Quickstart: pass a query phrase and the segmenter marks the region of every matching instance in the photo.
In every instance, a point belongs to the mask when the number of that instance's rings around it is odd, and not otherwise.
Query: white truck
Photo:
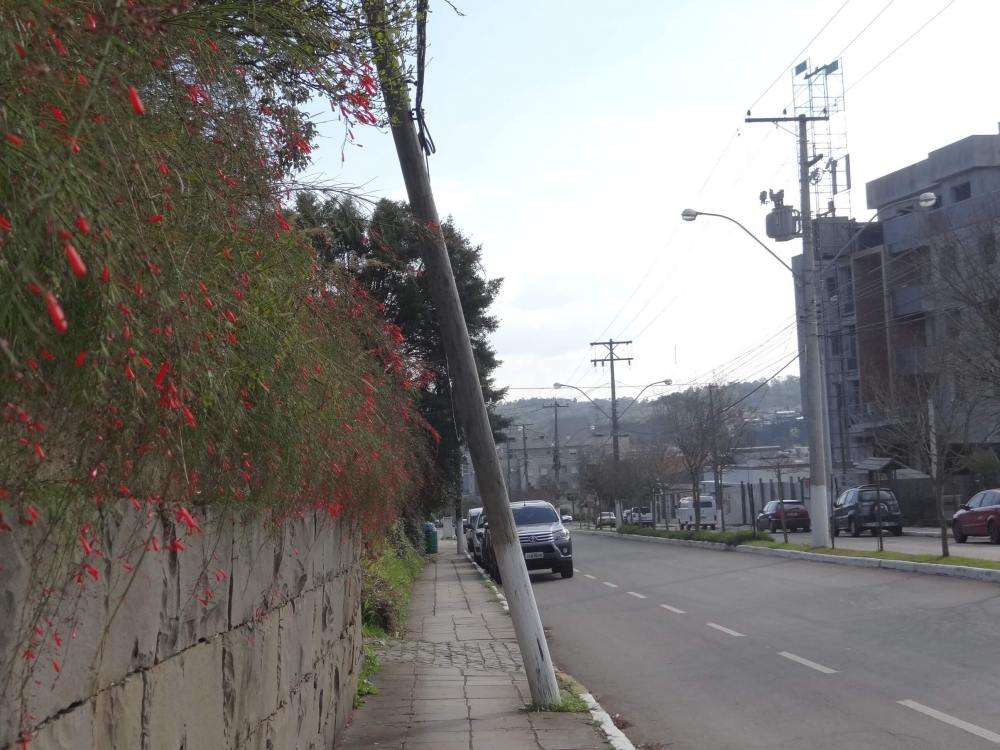
[[[624,512],[622,521],[626,524],[644,526],[653,526],[653,515],[649,507],[632,507]]]
[[[715,530],[717,525],[717,508],[714,496],[710,494],[702,494],[700,498],[700,528],[707,528]],[[677,511],[677,520],[681,530],[691,529],[695,531],[695,501],[693,496],[681,498]]]

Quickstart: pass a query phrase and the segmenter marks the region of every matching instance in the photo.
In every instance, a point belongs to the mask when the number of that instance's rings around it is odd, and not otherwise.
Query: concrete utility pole
[[[554,430],[554,437],[553,460],[552,464],[555,476],[555,493],[558,506],[559,492],[559,485],[561,464],[559,448],[558,408],[569,408],[568,404],[559,404],[557,400],[551,405],[543,406],[543,408],[553,408],[555,421]]]
[[[720,462],[717,447],[717,435],[719,428],[719,423],[718,416],[715,410],[714,397],[714,391],[716,387],[714,384],[709,384],[709,406],[712,423],[711,448],[712,454],[712,461],[713,479],[716,508],[720,515],[721,527],[721,531],[725,532],[725,515],[723,507],[721,472],[719,468]]]
[[[511,470],[510,447],[512,440],[509,436],[507,436],[505,446],[506,450],[507,470],[507,487],[508,497],[510,497],[512,491],[511,484]]]
[[[811,161],[808,154],[807,124],[812,121],[829,120],[827,116],[810,118],[803,114],[796,117],[764,118],[746,118],[746,122],[796,122],[798,126],[799,170],[803,252],[803,296],[805,319],[806,379],[808,383],[808,405],[807,416],[809,420],[811,541],[813,547],[822,547],[828,545],[830,508],[828,498],[827,442],[824,428],[825,420],[824,387],[818,330],[818,305],[816,275],[816,261],[813,246],[809,168],[823,157],[817,154]]]
[[[618,341],[610,340],[606,342],[591,342],[590,346],[602,346],[607,347],[608,353],[606,357],[591,360],[595,367],[597,363],[610,362],[610,370],[612,411],[611,415],[612,427],[612,437],[614,468],[617,474],[620,458],[618,418],[616,392],[615,369],[614,365],[616,361],[626,361],[631,363],[632,357],[619,357],[615,352],[615,347],[631,345],[632,341]],[[615,498],[615,507],[617,527],[621,528],[623,522],[620,504],[620,499]]]
[[[416,131],[399,46],[386,20],[385,3],[381,0],[365,0],[364,8],[377,70],[411,210],[420,232],[420,249],[454,387],[455,406],[464,429],[480,489],[499,568],[533,703],[540,705],[558,704],[561,698],[547,643],[520,546],[477,370],[470,339],[421,148]]]

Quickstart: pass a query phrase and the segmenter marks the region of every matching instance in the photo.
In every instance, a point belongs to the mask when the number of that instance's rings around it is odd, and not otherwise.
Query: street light
[[[575,386],[556,382],[552,385],[554,389],[569,388],[576,390],[579,392],[599,410],[606,418],[610,419],[609,415],[581,389]]]
[[[932,192],[926,192],[919,195],[918,202],[919,206],[923,208],[929,208],[934,206],[937,202],[937,196]]]
[[[656,385],[664,385],[668,386],[673,384],[672,378],[659,381],[656,381],[646,386],[636,395],[631,403],[622,412],[619,416],[620,420],[631,406],[635,404],[644,391],[649,388]]]
[[[776,260],[790,272],[798,280],[797,276],[790,266],[778,256],[743,225],[738,221],[728,216],[716,213],[700,212],[690,208],[686,208],[681,212],[681,217],[684,221],[691,222],[701,215],[722,218],[738,226]]]

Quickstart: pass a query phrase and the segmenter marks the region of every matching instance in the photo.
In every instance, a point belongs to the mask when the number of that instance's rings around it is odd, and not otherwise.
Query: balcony
[[[922,286],[915,284],[894,289],[890,293],[891,311],[893,319],[913,316],[928,312],[933,309],[933,301],[925,295]]]
[[[897,348],[894,352],[895,365],[897,375],[905,377],[919,374],[928,370],[926,355],[927,351],[926,347],[919,346]]]

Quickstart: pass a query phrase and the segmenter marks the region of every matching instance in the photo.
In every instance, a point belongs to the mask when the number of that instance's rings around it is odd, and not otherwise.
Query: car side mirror
[[[572,522],[573,521],[573,517],[568,515],[565,515],[561,516],[561,522],[566,523]]]
[[[488,522],[484,522],[483,527],[484,529],[488,529],[489,528],[489,524]]]
[[[960,507],[961,510],[965,510],[966,511],[970,510],[970,506],[967,504],[962,504]]]

